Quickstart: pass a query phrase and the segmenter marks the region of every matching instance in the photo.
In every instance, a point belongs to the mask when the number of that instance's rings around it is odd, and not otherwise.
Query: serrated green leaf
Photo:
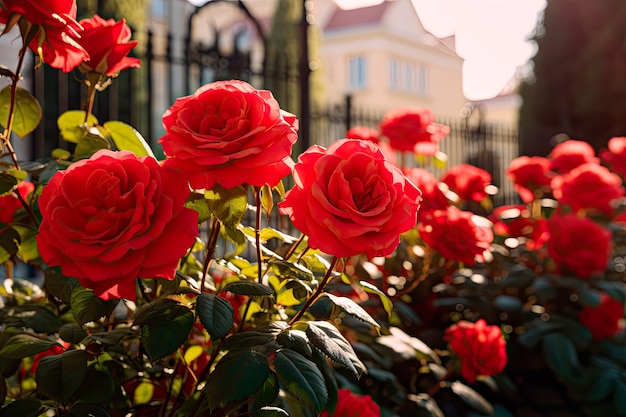
[[[42,403],[41,400],[34,398],[22,398],[16,400],[9,403],[5,406],[0,409],[0,416],[5,417],[37,417],[41,414],[39,412],[42,407]]]
[[[257,410],[270,405],[274,403],[279,393],[279,385],[278,380],[274,372],[270,372],[267,377],[267,378],[259,390],[254,394],[252,403],[253,409]]]
[[[247,247],[247,240],[244,234],[240,229],[234,228],[229,227],[224,225],[220,230],[220,233],[226,240],[234,245],[234,251],[228,253],[224,255],[224,259],[230,259],[241,254]]]
[[[89,128],[86,133],[77,144],[74,153],[76,159],[85,159],[89,158],[98,151],[104,149],[112,149],[107,139],[95,128]]]
[[[276,275],[276,276],[282,280],[289,279],[298,279],[302,281],[310,282],[316,278],[313,272],[301,265],[292,262],[284,261],[275,261],[270,264],[271,269]]]
[[[454,393],[469,406],[483,415],[488,416],[493,415],[493,407],[484,397],[474,390],[466,385],[458,381],[450,383],[450,390]]]
[[[206,383],[205,390],[210,409],[213,410],[228,403],[246,398],[252,395],[260,389],[266,381],[270,373],[269,362],[266,356],[258,352],[247,350],[229,351],[225,356],[220,359],[214,370],[209,376]]]
[[[394,305],[390,298],[376,286],[366,281],[357,281],[358,284],[365,292],[378,295],[384,308],[390,318],[393,311]]]
[[[333,415],[338,401],[338,387],[337,380],[335,376],[335,371],[331,367],[325,355],[319,351],[315,350],[313,352],[312,359],[322,374],[327,388],[328,395],[328,399],[324,408],[331,416]]]
[[[282,347],[293,350],[299,353],[308,358],[312,357],[313,351],[310,342],[305,332],[300,330],[286,329],[278,335],[276,340]]]
[[[93,333],[88,337],[106,345],[113,346],[118,345],[124,338],[137,336],[136,332],[129,328],[119,328],[115,329],[97,333]]]
[[[30,334],[23,333],[12,336],[7,341],[0,350],[0,358],[11,359],[19,359],[35,355],[35,354],[43,352],[47,350],[54,345],[58,345],[58,343],[42,339]]]
[[[88,322],[96,321],[101,318],[111,313],[115,308],[119,302],[119,300],[104,300],[94,295],[94,291],[76,285],[72,290],[71,294],[70,303],[71,311],[78,324],[84,324]]]
[[[11,193],[14,190],[18,183],[18,179],[14,176],[7,172],[2,172],[4,173],[0,173],[0,196]]]
[[[228,301],[218,296],[207,293],[202,293],[197,298],[197,302],[196,306],[198,315],[201,322],[211,337],[212,341],[217,341],[227,335],[231,330],[234,322],[233,318],[234,310]]]
[[[38,389],[50,396],[64,403],[76,392],[81,385],[87,373],[87,353],[83,350],[73,350],[57,355],[45,356],[37,367],[36,378]]]
[[[248,196],[248,191],[246,187],[242,186],[227,189],[217,184],[210,190],[206,190],[204,194],[210,210],[221,223],[229,227],[234,228],[243,220],[247,208]]]
[[[75,323],[67,323],[60,327],[59,332],[59,336],[65,341],[72,344],[77,344],[81,342],[88,334],[79,324]]]
[[[239,350],[243,349],[248,350],[253,347],[260,346],[268,344],[274,340],[275,336],[270,333],[266,333],[255,331],[248,331],[234,334],[225,339],[220,346],[222,350]]]
[[[150,156],[154,158],[155,156],[152,150],[141,134],[131,126],[121,121],[109,121],[102,124],[110,136],[118,150],[124,150],[133,152],[137,156]]]
[[[161,299],[144,305],[137,313],[134,324],[141,326],[141,342],[148,355],[153,362],[174,352],[186,341],[193,325],[194,319],[194,314],[190,309],[172,300],[166,299]]]
[[[365,310],[352,300],[346,297],[340,297],[324,292],[314,304],[314,305],[324,299],[328,300],[342,312],[349,315],[374,327],[381,327]]]
[[[318,415],[325,406],[328,400],[328,394],[323,376],[320,371],[314,363],[295,351],[285,349],[277,350],[274,360],[275,369],[279,381],[286,391],[301,402],[313,408]]]
[[[207,201],[201,193],[191,192],[184,206],[190,209],[197,211],[199,213],[198,220],[199,225],[204,222],[210,218],[211,214]]]
[[[17,254],[18,256],[23,262],[28,263],[35,260],[39,259],[39,253],[37,248],[36,237],[36,230],[32,228],[18,225],[14,225],[13,228],[19,233],[21,242]]]
[[[35,130],[42,118],[42,110],[40,105],[36,98],[23,88],[17,87],[15,93],[15,101],[12,131],[21,138]],[[9,118],[11,94],[11,86],[7,86],[0,91],[0,124],[6,127]]]
[[[227,291],[231,292],[235,294],[253,297],[275,297],[275,293],[273,289],[263,284],[255,282],[231,282],[222,288],[222,291]]]
[[[45,271],[45,287],[51,295],[63,302],[69,304],[71,299],[72,290],[75,286],[81,286],[75,278],[64,277],[59,267],[48,267]]]
[[[309,321],[306,333],[307,337],[315,347],[327,356],[335,363],[340,365],[354,373],[357,378],[366,370],[365,366],[358,358],[352,347],[335,326],[325,321]]]
[[[558,332],[546,334],[543,339],[543,356],[548,366],[555,372],[559,379],[565,382],[576,378],[579,372],[581,365],[578,357],[578,353],[574,344],[571,339],[562,333]]]
[[[56,333],[63,323],[59,317],[45,307],[41,305],[29,302],[21,305],[6,307],[1,310],[4,324],[9,327],[24,327],[31,328],[36,333]]]
[[[0,249],[2,249],[2,253],[0,255],[0,264],[4,263],[17,254],[21,242],[21,238],[18,232],[14,228],[10,227],[3,227],[0,236]]]
[[[60,131],[61,137],[68,142],[77,143],[84,137],[89,126],[94,126],[98,124],[97,118],[92,114],[90,114],[85,125],[85,118],[86,112],[81,110],[72,110],[62,113],[57,119],[57,125]]]

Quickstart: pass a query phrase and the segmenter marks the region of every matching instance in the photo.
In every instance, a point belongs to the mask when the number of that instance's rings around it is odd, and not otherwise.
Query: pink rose
[[[75,41],[80,37],[78,33],[81,29],[76,20],[77,5],[75,0],[2,0],[4,8],[0,9],[0,23],[9,23],[12,16],[16,14],[22,16],[27,21],[34,26],[37,33],[29,43],[29,48],[35,52],[41,47],[44,62],[55,68],[61,69],[65,72],[70,72],[84,60],[88,59],[88,53]]]
[[[194,242],[197,235],[197,212],[183,207],[189,191],[183,178],[169,174],[153,157],[137,157],[133,153],[100,150],[89,159],[76,162],[67,169],[56,173],[44,189],[38,201],[43,219],[36,237],[39,251],[44,262],[51,266],[60,266],[63,274],[77,279],[83,287],[93,289],[95,294],[104,299],[121,298],[136,299],[136,278],[159,278],[173,279],[179,260]]]
[[[569,139],[556,145],[551,152],[548,157],[550,161],[550,169],[562,174],[566,173],[579,166],[586,163],[597,163],[600,161],[595,156],[595,152],[593,148],[589,143],[582,141]]]
[[[624,195],[625,191],[623,187],[621,178],[617,175],[611,172],[605,167],[595,163],[586,163],[575,168],[562,176],[555,177],[552,181],[553,195],[561,204],[569,205],[575,212],[584,209],[590,209],[597,210],[610,216],[614,211],[613,201]]]
[[[392,148],[402,151],[408,151],[426,155],[433,155],[439,150],[438,142],[446,136],[450,130],[448,126],[442,125],[434,122],[434,116],[431,110],[413,107],[399,107],[391,110],[385,115],[379,126],[382,135],[387,137]]]
[[[459,321],[448,328],[445,333],[445,340],[449,342],[449,347],[459,358],[461,362],[461,374],[468,382],[472,383],[476,381],[476,377],[481,375],[492,376],[501,372],[507,364],[506,342],[499,327],[494,325],[488,325],[483,318],[474,323],[463,320]]]
[[[131,31],[124,19],[117,22],[112,19],[105,20],[95,14],[91,19],[82,19],[80,23],[84,30],[81,34],[79,42],[89,54],[90,58],[81,64],[80,69],[85,72],[94,72],[110,76],[116,75],[122,70],[128,68],[140,68],[140,60],[136,58],[127,57],[131,50],[137,45],[137,41],[130,41],[131,35]]]
[[[464,201],[473,201],[480,202],[489,195],[485,190],[487,186],[491,184],[492,177],[487,171],[469,164],[461,164],[452,167],[444,174],[440,181],[444,183]]]
[[[415,226],[422,192],[403,176],[400,170],[388,162],[377,145],[367,141],[343,139],[334,143],[327,149],[314,145],[301,155],[294,169],[294,187],[288,191],[283,202],[279,203],[281,213],[288,215],[296,228],[308,236],[309,246],[335,256],[346,257],[364,253],[369,257],[390,255],[399,243],[399,235]]]
[[[295,116],[280,109],[278,103],[269,91],[256,89],[241,80],[215,82],[201,87],[192,95],[178,99],[163,115],[163,124],[167,133],[159,140],[167,156],[166,164],[185,173],[194,189],[211,189],[216,182],[227,189],[246,184],[257,186],[275,186],[282,178],[290,173],[290,157],[292,146],[297,139],[297,120]]]
[[[547,243],[548,254],[562,272],[572,273],[583,278],[587,278],[596,273],[601,273],[606,269],[611,251],[611,232],[590,219],[577,217],[574,213],[563,216],[553,216],[548,221],[548,229],[550,237]]]
[[[522,156],[513,160],[506,171],[507,176],[513,181],[515,189],[525,203],[529,203],[537,198],[541,198],[550,192],[550,181],[554,177],[554,173],[550,171],[550,161],[546,158],[535,156]]]

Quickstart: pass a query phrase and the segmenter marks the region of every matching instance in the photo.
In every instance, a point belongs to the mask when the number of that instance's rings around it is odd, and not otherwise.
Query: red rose
[[[586,163],[561,176],[555,177],[552,181],[552,185],[554,197],[562,204],[569,205],[575,212],[582,209],[594,209],[610,215],[614,212],[614,207],[611,202],[624,195],[625,191],[623,187],[621,178],[617,175],[612,173],[605,167],[595,163]]]
[[[462,320],[454,324],[447,329],[444,337],[449,343],[449,347],[459,358],[461,362],[461,374],[468,382],[473,383],[478,375],[492,376],[501,372],[507,363],[506,342],[499,327],[494,325],[488,325],[483,318],[474,323]]]
[[[434,210],[421,213],[418,228],[421,239],[433,249],[440,253],[444,258],[457,261],[469,266],[474,265],[476,260],[484,261],[483,253],[489,248],[493,238],[493,233],[490,228],[477,224],[476,220],[481,218],[468,211],[464,211],[452,206],[444,210]]]
[[[77,10],[76,0],[3,0],[4,9],[0,9],[0,23],[11,23],[11,17],[16,14],[21,16],[36,28],[38,32],[29,44],[30,49],[37,53],[39,47],[41,47],[44,62],[55,68],[61,69],[65,72],[70,72],[84,60],[88,58],[88,54],[75,40],[80,37],[77,32],[81,30],[75,19]]]
[[[18,209],[22,208],[22,204],[15,193],[17,191],[26,202],[28,196],[34,189],[34,184],[30,182],[24,181],[17,185],[15,192],[9,194],[0,196],[0,223],[8,224],[13,222],[15,213]]]
[[[547,245],[548,254],[554,261],[561,271],[575,274],[583,278],[587,278],[593,274],[602,272],[606,269],[611,251],[611,233],[590,219],[577,217],[574,213],[563,216],[553,216],[548,221],[548,228],[550,236]]]
[[[624,317],[624,305],[619,301],[610,297],[606,293],[602,293],[600,303],[597,307],[585,306],[578,316],[580,322],[590,330],[594,339],[599,340],[610,338],[614,336],[621,328],[620,322]]]
[[[77,279],[84,287],[93,289],[96,295],[104,299],[123,298],[134,300],[136,296],[136,278],[159,278],[173,279],[179,260],[193,243],[197,234],[197,212],[183,207],[189,192],[184,180],[165,171],[154,158],[146,157],[139,158],[129,152],[115,152],[101,149],[89,159],[76,162],[67,169],[54,175],[44,190],[38,201],[43,219],[36,239],[41,257],[49,266],[60,266],[63,274]]]
[[[279,203],[281,213],[288,215],[296,228],[309,236],[309,246],[335,256],[346,257],[364,253],[369,257],[390,255],[399,243],[399,235],[415,226],[421,193],[419,189],[404,177],[400,170],[388,162],[377,145],[367,141],[343,139],[334,143],[327,149],[314,145],[300,156],[294,170],[294,187],[288,191],[283,202]]]
[[[349,139],[354,139],[367,140],[376,143],[378,143],[379,132],[377,130],[365,127],[360,126],[356,126],[348,130],[345,137]]]
[[[622,177],[626,177],[626,137],[612,137],[608,143],[608,150],[604,149],[600,152],[600,156],[603,162],[609,166],[613,172],[622,175]]]
[[[203,86],[192,95],[178,99],[162,116],[166,133],[159,141],[168,157],[166,163],[188,174],[190,185],[196,189],[211,189],[216,182],[227,189],[246,184],[257,186],[275,186],[282,178],[290,173],[290,157],[292,146],[297,139],[297,120],[294,115],[281,111],[278,103],[269,91],[255,89],[245,82],[235,80],[216,82]]]
[[[593,162],[598,164],[599,160],[595,156],[595,152],[592,146],[587,142],[576,140],[567,140],[556,145],[550,153],[548,158],[550,161],[550,169],[563,174],[568,172],[582,164]]]
[[[338,397],[336,407],[332,417],[380,417],[381,413],[380,407],[375,403],[369,395],[358,395],[345,388],[338,389]],[[327,411],[323,411],[319,417],[329,417],[330,415]]]
[[[386,114],[379,126],[382,135],[387,137],[392,148],[402,151],[409,151],[426,155],[434,155],[438,150],[438,142],[446,136],[450,131],[449,127],[434,122],[434,115],[430,110],[426,109],[411,107],[399,107],[393,109]]]
[[[525,245],[528,249],[533,250],[541,248],[549,238],[547,224],[547,220],[542,218],[537,219],[530,216],[530,212],[524,205],[508,205],[506,206],[501,206],[493,210],[490,216],[490,220],[494,222],[494,229],[498,234],[516,239]]]
[[[404,170],[406,177],[421,190],[422,194],[421,211],[432,210],[445,210],[450,205],[447,197],[439,187],[439,182],[436,177],[426,170],[422,168],[413,168]]]
[[[137,45],[137,41],[130,41],[131,35],[131,30],[126,24],[124,19],[117,22],[113,19],[104,20],[99,15],[95,15],[90,19],[84,19],[79,22],[84,29],[79,40],[80,45],[89,52],[89,59],[84,61],[79,68],[85,72],[94,72],[110,76],[115,75],[125,68],[136,68],[140,67],[140,59],[127,57],[131,50]]]
[[[550,192],[550,181],[554,177],[554,173],[549,170],[550,166],[550,161],[546,158],[535,156],[522,156],[513,160],[506,171],[507,176],[513,181],[515,189],[525,203],[529,203],[537,198],[541,198]]]
[[[444,174],[440,181],[444,183],[464,201],[474,201],[479,202],[488,196],[485,188],[491,184],[492,177],[487,171],[469,164],[461,164],[452,167]]]

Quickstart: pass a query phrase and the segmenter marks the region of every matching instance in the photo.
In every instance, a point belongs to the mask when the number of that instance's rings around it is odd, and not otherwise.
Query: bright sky
[[[545,7],[546,0],[412,0],[425,28],[438,38],[456,34],[457,53],[464,58],[463,75],[464,95],[471,100],[478,100],[492,97],[498,94],[514,75],[518,67],[525,65],[535,52],[534,42],[526,41],[534,30],[540,13]],[[380,3],[382,0],[335,0],[341,7],[351,8]]]

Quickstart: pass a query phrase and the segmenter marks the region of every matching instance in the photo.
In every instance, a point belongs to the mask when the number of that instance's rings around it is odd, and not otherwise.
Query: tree
[[[522,153],[527,154],[545,155],[550,151],[556,134],[563,133],[575,139],[588,141],[597,149],[603,148],[610,137],[626,135],[626,24],[626,3],[622,0],[548,0],[543,19],[534,37],[539,49],[533,60],[533,74],[519,87],[523,102],[520,113],[520,128],[522,139]]]

